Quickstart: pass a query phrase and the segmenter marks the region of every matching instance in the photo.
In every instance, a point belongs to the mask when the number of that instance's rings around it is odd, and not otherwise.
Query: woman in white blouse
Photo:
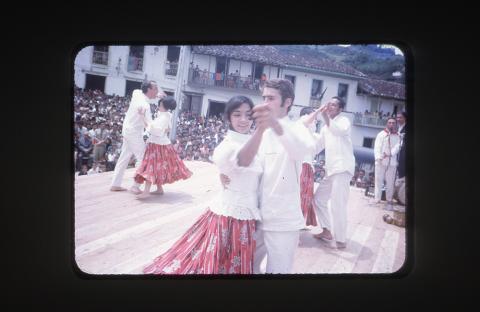
[[[176,152],[168,136],[172,122],[172,114],[168,111],[176,109],[176,102],[173,97],[168,96],[159,101],[156,118],[152,122],[148,122],[144,115],[144,109],[140,109],[139,113],[144,119],[145,126],[150,135],[147,141],[147,145],[142,163],[137,170],[134,178],[136,182],[141,184],[145,181],[145,188],[143,192],[136,197],[138,198],[145,198],[152,194],[160,195],[164,193],[162,186],[163,184],[172,183],[181,179],[187,179],[193,174],[185,165]],[[154,192],[150,192],[151,184],[155,184],[158,189]]]
[[[250,131],[253,122],[250,117],[253,104],[249,98],[242,96],[236,96],[229,100],[225,109],[225,116],[229,123],[229,130],[225,138],[216,148],[212,158],[221,173],[230,176],[230,184],[224,188],[212,205],[172,247],[144,269],[144,273],[149,274],[253,274],[253,257],[255,249],[255,241],[253,237],[255,229],[255,222],[261,218],[258,208],[258,196],[257,192],[262,171],[259,159],[245,147],[259,146],[264,129],[257,128],[251,136]]]

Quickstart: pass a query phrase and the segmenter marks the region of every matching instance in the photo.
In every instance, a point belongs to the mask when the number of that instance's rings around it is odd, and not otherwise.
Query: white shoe
[[[133,186],[130,188],[130,192],[131,192],[137,195],[142,193],[142,192],[139,187],[135,186]]]

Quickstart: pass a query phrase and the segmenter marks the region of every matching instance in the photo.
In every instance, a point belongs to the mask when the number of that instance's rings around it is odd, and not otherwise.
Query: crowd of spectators
[[[368,111],[370,110],[366,110],[362,113],[363,112],[355,112],[354,115],[357,119],[359,118],[363,118],[378,119],[386,121],[388,118],[396,116],[394,115],[396,114],[389,112],[383,112],[382,110],[378,111],[377,110],[372,112]]]
[[[106,95],[97,90],[83,90],[79,88],[74,88],[74,150],[75,170],[81,174],[91,174],[106,171],[112,171],[120,154],[122,143],[122,126],[124,117],[130,101],[130,97],[122,97],[114,95]],[[176,138],[171,142],[181,158],[185,160],[195,160],[211,162],[214,148],[222,141],[227,131],[227,125],[219,115],[206,118],[196,115],[189,111],[183,111],[178,115],[177,123]],[[129,166],[135,165],[133,157]],[[149,135],[145,132],[145,139]]]
[[[215,148],[223,139],[228,129],[227,125],[221,116],[213,116],[206,118],[194,114],[190,111],[185,111],[180,113],[177,122],[177,126],[176,139],[173,140],[173,145],[182,160],[197,160],[210,162]]]
[[[209,72],[206,68],[200,69],[198,65],[194,65],[191,61],[189,69],[189,81],[193,81],[195,83],[207,85],[212,85],[230,88],[244,89],[251,90],[260,90],[263,86],[267,78],[266,74],[264,73],[258,78],[254,78],[250,75],[244,77],[240,76],[239,70],[236,70],[227,74],[223,71],[219,72]]]
[[[121,151],[122,141],[122,123],[130,101],[130,97],[123,97],[106,95],[99,91],[85,90],[75,88],[74,93],[74,147],[75,169],[81,175],[92,174],[104,171],[113,171]],[[189,111],[181,111],[177,119],[176,139],[172,140],[173,146],[182,160],[211,162],[214,149],[223,139],[228,129],[227,125],[221,116],[213,116],[206,118]],[[357,170],[351,181],[352,186],[367,189],[374,186],[374,175],[372,171],[367,177],[363,169]],[[314,176],[315,182],[319,182],[325,178],[324,160],[321,154],[317,154],[314,163]],[[129,166],[135,165],[133,157]]]

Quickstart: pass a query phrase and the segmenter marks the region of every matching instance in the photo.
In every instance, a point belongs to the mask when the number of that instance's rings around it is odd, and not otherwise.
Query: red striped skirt
[[[134,178],[137,183],[143,183],[145,180],[153,184],[169,184],[179,180],[191,177],[192,173],[185,165],[176,152],[171,144],[165,145],[161,145],[150,143],[148,143],[145,152],[143,160],[137,170]]]
[[[147,274],[253,274],[253,257],[255,249],[255,241],[253,236],[255,231],[255,220],[239,220],[234,218],[219,215],[207,210],[183,236],[167,251],[155,259],[153,263],[144,268],[143,272]]]
[[[302,170],[300,179],[301,201],[301,208],[304,216],[306,220],[306,225],[318,226],[317,225],[316,215],[313,203],[314,183],[314,174],[312,166],[306,163],[302,163]]]

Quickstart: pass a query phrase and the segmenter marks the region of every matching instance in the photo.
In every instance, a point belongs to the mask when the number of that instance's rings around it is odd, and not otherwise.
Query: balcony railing
[[[93,60],[92,62],[93,64],[108,65],[108,52],[106,51],[93,51]]]
[[[166,61],[165,64],[165,74],[171,76],[175,76],[177,75],[178,67],[178,62],[172,62]]]
[[[214,73],[201,70],[196,70],[193,68],[189,68],[188,82],[190,83],[208,86],[220,87],[227,88],[247,90],[258,91],[262,89],[263,83],[258,79],[252,79],[252,77],[243,77],[235,75],[227,75],[220,73]]]
[[[128,71],[142,71],[143,67],[143,58],[141,58],[133,56],[129,56],[128,61]]]
[[[387,119],[383,119],[375,116],[364,115],[361,113],[358,113],[354,114],[354,119],[353,123],[356,125],[364,126],[368,126],[372,127],[381,128],[385,127],[387,122]]]

